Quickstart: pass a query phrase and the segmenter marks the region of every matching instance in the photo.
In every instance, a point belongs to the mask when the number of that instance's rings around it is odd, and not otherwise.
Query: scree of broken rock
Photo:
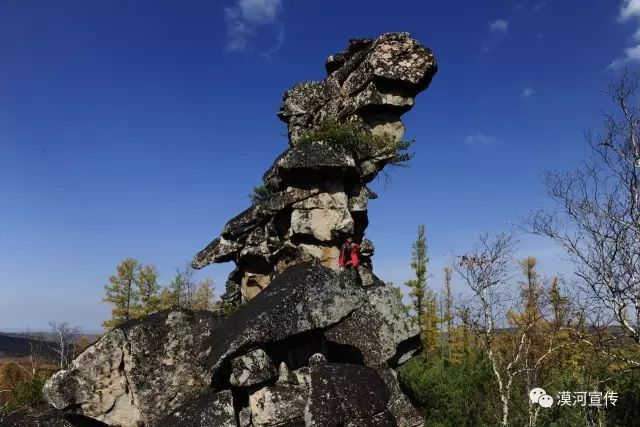
[[[412,108],[416,94],[427,88],[437,70],[436,60],[432,52],[405,33],[387,33],[375,39],[352,39],[346,49],[329,57],[325,65],[327,76],[324,80],[303,82],[285,92],[278,116],[288,127],[289,147],[274,162],[263,178],[262,197],[249,208],[228,222],[220,235],[194,257],[193,266],[199,269],[210,264],[233,261],[237,266],[228,278],[223,301],[226,306],[235,307],[253,298],[272,282],[274,277],[290,265],[309,260],[316,259],[329,268],[337,269],[341,245],[348,236],[362,244],[363,268],[370,268],[374,245],[365,236],[368,220],[368,200],[378,197],[366,186],[388,165],[398,161],[398,147],[405,130],[400,116]],[[368,143],[354,143],[353,132],[360,136],[365,135]],[[344,129],[357,129],[351,133]]]

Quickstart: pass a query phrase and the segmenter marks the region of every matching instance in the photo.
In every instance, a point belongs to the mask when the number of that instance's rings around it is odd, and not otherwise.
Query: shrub
[[[362,160],[374,157],[389,155],[390,159],[387,163],[396,166],[405,166],[407,162],[413,158],[414,154],[407,152],[413,141],[397,141],[391,136],[387,135],[383,136],[375,135],[355,123],[349,122],[327,121],[313,128],[302,134],[295,144],[296,145],[317,141],[324,141],[341,145],[354,152],[357,158]]]
[[[37,376],[25,381],[18,385],[18,387],[12,391],[11,396],[6,405],[7,409],[10,411],[28,406],[33,407],[43,403],[42,389],[44,385],[45,379]]]
[[[464,426],[491,425],[492,420],[489,415],[490,410],[486,402],[486,397],[490,395],[490,390],[492,379],[490,365],[486,359],[478,355],[478,357],[470,357],[459,363],[438,359],[428,361],[422,358],[415,358],[409,361],[398,370],[398,377],[402,388],[416,405],[424,410],[426,425],[432,426]]]
[[[248,196],[253,204],[260,203],[270,199],[275,193],[263,185],[258,185],[253,188],[253,192]]]
[[[0,404],[0,414],[10,412],[24,407],[37,406],[43,403],[42,390],[45,381],[53,372],[53,370],[45,367],[38,369],[38,372],[33,376],[15,363],[7,363],[0,366],[0,389],[11,390],[1,394],[2,401]]]

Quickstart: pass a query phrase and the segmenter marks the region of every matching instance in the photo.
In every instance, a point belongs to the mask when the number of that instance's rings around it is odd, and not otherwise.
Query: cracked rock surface
[[[299,84],[285,93],[279,116],[287,124],[290,145],[263,177],[269,195],[228,222],[220,235],[194,257],[193,266],[201,268],[211,263],[233,261],[237,266],[228,279],[224,303],[230,314],[174,309],[156,313],[112,329],[75,359],[67,369],[56,373],[45,383],[43,395],[51,407],[39,413],[17,413],[0,419],[0,426],[83,426],[158,427],[162,426],[279,427],[309,426],[328,427],[385,426],[418,427],[424,419],[401,391],[395,369],[421,349],[418,327],[405,311],[399,294],[373,274],[374,244],[364,237],[368,221],[368,201],[378,196],[366,186],[392,158],[384,150],[363,156],[347,147],[319,140],[296,144],[303,133],[327,121],[351,121],[375,135],[383,133],[399,139],[403,132],[400,116],[413,106],[415,96],[428,86],[437,68],[432,52],[405,33],[387,33],[375,39],[353,39],[345,49],[326,60],[327,79]],[[361,243],[362,263],[357,269],[337,269],[339,247],[347,236]]]
[[[226,224],[220,236],[195,255],[192,263],[195,268],[203,268],[212,263],[234,262],[237,268],[229,275],[223,300],[226,306],[235,307],[253,298],[267,287],[275,277],[290,265],[314,259],[331,268],[338,269],[339,248],[348,236],[365,247],[373,247],[364,236],[368,225],[368,201],[377,197],[367,186],[394,158],[396,151],[392,147],[405,134],[401,116],[413,107],[416,95],[427,88],[438,68],[432,52],[406,33],[386,33],[375,39],[352,39],[345,49],[329,57],[326,62],[327,77],[323,80],[300,83],[285,92],[278,116],[288,127],[289,147],[275,161],[263,177],[263,185],[269,193]],[[304,134],[326,123],[348,123],[376,137],[386,137],[384,145],[363,150],[355,148],[346,141],[300,140]],[[373,251],[363,251],[365,264],[370,270]]]
[[[109,332],[74,360],[68,369],[55,373],[46,383],[43,390],[44,398],[58,410],[80,406],[84,415],[111,425],[150,425],[163,415],[182,404],[197,391],[208,387],[212,380],[206,365],[209,348],[205,345],[212,331],[223,320],[217,313],[174,310],[154,314],[140,320],[132,321]]]
[[[327,426],[349,425],[416,426],[422,422],[420,415],[400,391],[394,369],[420,347],[417,328],[402,307],[400,295],[373,275],[373,284],[363,287],[350,271],[337,272],[316,262],[299,263],[288,268],[250,302],[225,319],[216,313],[172,310],[154,314],[110,331],[73,361],[69,369],[56,373],[44,386],[45,399],[63,414],[76,413],[111,426],[228,426],[265,427],[290,425]]]

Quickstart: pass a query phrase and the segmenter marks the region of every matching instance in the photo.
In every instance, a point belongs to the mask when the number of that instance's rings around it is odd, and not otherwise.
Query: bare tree
[[[36,376],[40,368],[42,362],[45,358],[45,343],[44,334],[40,333],[36,335],[31,334],[28,330],[25,337],[28,341],[29,347],[29,363],[28,367],[19,361],[15,362],[18,367],[32,378]]]
[[[463,320],[474,335],[480,339],[485,353],[491,363],[493,373],[497,383],[501,406],[500,425],[508,426],[511,390],[516,373],[515,366],[518,362],[524,345],[524,333],[517,350],[512,360],[505,367],[503,360],[497,352],[496,345],[496,328],[499,321],[499,313],[505,313],[500,308],[503,302],[500,295],[500,287],[505,284],[509,277],[508,269],[513,256],[515,241],[511,235],[501,234],[493,238],[488,235],[481,235],[478,242],[472,251],[459,257],[459,261],[455,266],[457,273],[462,277],[473,293],[472,300],[460,311],[465,313]]]
[[[602,130],[597,133],[587,133],[586,138],[592,150],[592,157],[577,170],[569,173],[550,172],[545,175],[546,191],[555,204],[555,211],[542,210],[533,213],[527,221],[528,228],[537,234],[549,237],[565,249],[579,279],[584,295],[583,301],[595,326],[619,325],[624,332],[615,335],[614,340],[626,342],[630,339],[640,344],[640,193],[640,142],[639,138],[640,112],[635,102],[640,82],[639,76],[625,71],[619,79],[610,84],[606,93],[616,106],[615,113],[604,113]]]
[[[490,362],[496,383],[500,409],[498,419],[499,425],[508,426],[512,402],[511,395],[514,388],[514,381],[521,375],[529,388],[537,387],[536,382],[541,381],[542,370],[547,366],[551,355],[568,343],[558,340],[558,333],[561,327],[553,318],[553,311],[544,285],[535,270],[536,260],[530,257],[518,263],[526,280],[520,283],[520,290],[511,284],[511,268],[514,263],[515,239],[510,234],[500,234],[494,237],[485,234],[481,236],[473,249],[468,253],[458,258],[455,268],[472,292],[471,300],[458,309],[464,323],[479,341],[486,356]],[[538,415],[538,408],[529,405],[529,426],[535,425]]]
[[[59,369],[65,369],[75,352],[75,345],[81,334],[81,328],[77,327],[72,327],[66,322],[49,321],[49,325],[56,337],[56,346],[51,348],[58,356]]]

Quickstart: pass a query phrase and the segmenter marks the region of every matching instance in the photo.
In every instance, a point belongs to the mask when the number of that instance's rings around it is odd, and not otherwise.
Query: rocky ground
[[[373,244],[364,238],[368,222],[367,203],[376,196],[366,186],[388,164],[394,162],[396,143],[404,134],[400,116],[412,107],[415,95],[428,86],[437,68],[432,52],[404,33],[387,33],[376,39],[353,39],[347,48],[326,60],[327,79],[299,84],[285,93],[279,117],[287,123],[290,146],[264,175],[265,197],[225,225],[221,235],[195,256],[193,263],[198,269],[215,262],[235,262],[237,267],[228,280],[224,312],[200,312],[177,309],[157,313],[112,329],[74,360],[68,369],[55,373],[42,390],[49,407],[19,411],[0,419],[2,426],[205,426],[209,427],[342,426],[422,426],[423,419],[399,388],[395,369],[421,349],[418,329],[403,307],[400,295],[372,273]],[[388,144],[362,148],[304,136],[327,123],[348,123]],[[338,270],[337,262],[340,244],[349,236],[361,243],[365,262],[357,269]]]

